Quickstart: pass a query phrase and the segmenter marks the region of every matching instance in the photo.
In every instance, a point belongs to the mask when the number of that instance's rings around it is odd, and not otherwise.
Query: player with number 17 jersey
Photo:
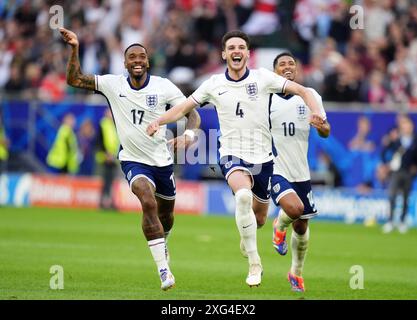
[[[147,136],[146,129],[148,124],[155,120],[168,110],[170,106],[174,106],[186,99],[180,90],[168,79],[148,74],[143,86],[139,89],[132,88],[129,78],[122,75],[96,75],[95,80],[96,90],[107,98],[112,112],[120,142],[119,161],[133,161],[143,163],[152,166],[162,167],[172,164],[173,160],[167,146],[166,133],[166,126],[161,127],[160,131],[153,137]]]

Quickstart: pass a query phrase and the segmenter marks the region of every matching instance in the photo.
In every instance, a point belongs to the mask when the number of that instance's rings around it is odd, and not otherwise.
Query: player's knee
[[[257,227],[260,228],[265,225],[267,218],[266,216],[261,216],[263,217],[257,216],[256,215]]]
[[[144,197],[141,202],[143,212],[145,213],[156,212],[157,210],[157,204],[156,200],[152,197]]]
[[[307,221],[302,220],[298,220],[293,222],[293,230],[299,235],[304,235],[306,233],[307,229],[308,226]]]
[[[295,203],[290,203],[290,204],[286,206],[285,211],[289,217],[290,217],[293,219],[297,219],[303,214],[304,210],[304,206],[302,202],[297,202]]]
[[[238,212],[250,212],[250,208],[252,207],[252,193],[250,190],[246,189],[241,189],[236,192],[235,197],[236,204],[236,208]]]

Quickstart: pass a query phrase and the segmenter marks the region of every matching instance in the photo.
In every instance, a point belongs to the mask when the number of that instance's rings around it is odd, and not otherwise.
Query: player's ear
[[[222,51],[222,59],[225,60],[226,60],[226,55],[225,51]]]

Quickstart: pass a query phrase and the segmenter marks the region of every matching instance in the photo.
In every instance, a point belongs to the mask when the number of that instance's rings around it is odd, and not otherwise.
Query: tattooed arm
[[[71,31],[64,28],[60,28],[59,30],[62,36],[63,40],[71,46],[71,54],[68,62],[67,67],[66,75],[68,84],[74,87],[79,88],[90,90],[95,90],[95,79],[94,75],[84,75],[81,71],[80,63],[79,58],[79,42],[77,37],[75,33]]]

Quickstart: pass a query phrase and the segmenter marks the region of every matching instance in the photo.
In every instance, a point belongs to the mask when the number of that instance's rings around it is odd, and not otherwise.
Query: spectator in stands
[[[11,66],[10,71],[10,77],[6,84],[5,85],[5,89],[7,93],[12,94],[17,94],[24,89],[24,78],[23,78],[21,70],[17,64],[15,64]]]
[[[4,125],[3,124],[3,120],[1,112],[0,113],[0,179],[2,174],[2,173],[6,171],[7,167],[7,163],[9,152],[8,154],[9,141],[7,138]]]
[[[348,142],[349,156],[351,159],[351,163],[349,176],[349,180],[352,186],[356,187],[359,192],[365,193],[370,191],[374,187],[375,173],[375,167],[379,160],[379,155],[376,151],[376,146],[369,136],[371,132],[371,123],[368,117],[364,115],[360,115],[357,121],[357,131],[354,137]]]
[[[413,71],[413,63],[407,59],[408,50],[403,47],[398,47],[395,55],[395,59],[389,63],[387,68],[389,81],[389,93],[391,102],[404,103],[408,103],[410,99],[411,95],[411,75]]]
[[[62,124],[58,131],[53,144],[47,156],[47,162],[52,172],[66,174],[68,173],[73,174],[77,173],[79,168],[79,152],[76,134],[75,135],[74,129],[76,122],[74,115],[69,113],[64,116]]]
[[[383,232],[388,233],[394,230],[394,213],[396,205],[397,194],[401,193],[403,197],[402,212],[398,229],[400,233],[404,233],[408,230],[406,219],[408,211],[408,199],[414,178],[417,172],[417,136],[414,131],[414,123],[408,115],[400,114],[397,118],[398,132],[399,134],[397,138],[394,137],[382,151],[382,162],[388,169],[385,171],[389,171],[389,194],[390,210],[388,222],[383,227]]]
[[[335,70],[336,71],[326,77],[324,82],[325,88],[323,96],[325,100],[331,101],[344,102],[352,102],[358,100],[360,86],[360,82],[358,78],[357,67],[348,62],[346,59],[342,59],[336,66]]]
[[[375,69],[371,73],[368,79],[364,84],[363,82],[362,90],[363,96],[364,94],[363,100],[370,103],[375,106],[382,105],[387,101],[388,97],[388,92],[385,87],[384,80],[384,75],[382,72]]]
[[[349,145],[349,150],[354,151],[373,152],[375,149],[375,143],[369,139],[369,134],[371,130],[371,124],[369,120],[366,116],[359,116],[357,123],[357,132],[354,137],[350,140]]]
[[[115,178],[118,166],[117,165],[117,156],[119,148],[119,143],[111,112],[108,108],[100,122],[97,140],[97,144],[96,161],[99,167],[99,171],[103,181],[101,194],[100,205],[101,209],[115,209],[112,199],[112,194],[111,194],[113,182]]]
[[[85,176],[91,176],[94,172],[95,157],[94,154],[95,130],[92,120],[88,118],[81,123],[78,134],[78,141],[80,153],[80,164],[78,174]]]
[[[276,0],[256,0],[253,12],[251,14],[248,19],[242,27],[242,31],[246,33],[251,36],[264,35],[268,35],[274,33],[280,29],[280,24],[279,17],[277,13],[278,1]]]
[[[225,0],[169,1],[155,0],[91,1],[73,0],[61,4],[72,28],[80,37],[81,60],[84,70],[96,70],[98,74],[113,73],[118,74],[124,71],[123,60],[123,43],[143,40],[149,49],[153,67],[157,74],[167,76],[171,70],[180,65],[203,79],[217,67],[222,67],[222,62],[208,59],[209,54],[201,56],[201,48],[206,48],[206,52],[217,46],[224,31],[241,27],[250,34],[263,35],[274,34],[280,27],[280,19],[284,20],[286,36],[279,39],[288,47],[297,48],[298,57],[307,68],[306,80],[315,82],[317,90],[323,83],[318,65],[327,81],[326,89],[323,93],[324,99],[344,102],[344,97],[349,101],[380,101],[410,104],[417,104],[417,74],[415,65],[402,67],[399,61],[414,61],[417,56],[417,4],[411,1],[370,0],[354,1],[364,7],[366,14],[365,29],[352,30],[348,27],[349,7],[344,0],[301,0],[297,1],[259,0]],[[31,84],[30,94],[22,97],[38,97],[51,101],[60,101],[68,94],[88,94],[75,90],[62,91],[61,67],[65,65],[62,46],[55,47],[59,38],[49,27],[49,2],[45,0],[34,1],[23,0],[1,7],[0,24],[0,89],[20,94]],[[350,75],[336,67],[344,57],[355,57],[356,62],[349,61]],[[390,77],[384,94],[375,70],[385,75],[388,66]],[[259,46],[270,46],[272,42],[268,36],[257,39]],[[353,87],[365,83],[360,95]],[[395,58],[405,52],[405,57]],[[41,71],[35,69],[33,65],[38,65]],[[372,87],[368,93],[368,85]]]

